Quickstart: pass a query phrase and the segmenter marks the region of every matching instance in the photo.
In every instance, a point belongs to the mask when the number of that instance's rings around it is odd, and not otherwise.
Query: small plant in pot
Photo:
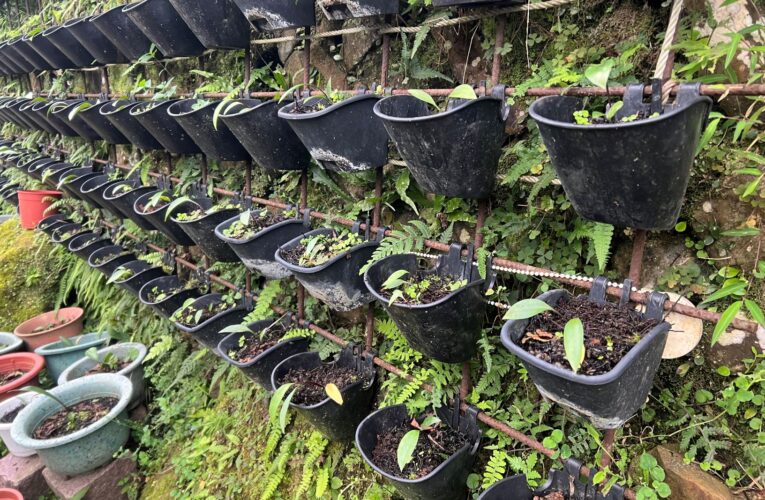
[[[312,332],[293,323],[291,318],[286,316],[276,320],[272,318],[248,324],[234,325],[225,328],[220,332],[230,334],[220,342],[218,349],[224,359],[267,390],[272,392],[271,374],[276,366],[285,359],[295,354],[305,352],[308,348]]]
[[[269,279],[281,279],[290,275],[290,271],[275,261],[273,256],[279,247],[310,229],[310,211],[306,211],[303,219],[298,218],[298,211],[291,208],[283,210],[269,210],[264,208],[259,210],[249,209],[219,225],[215,230],[216,236],[227,243],[234,251],[249,270],[258,272]]]
[[[116,269],[109,278],[107,283],[115,283],[124,289],[137,296],[141,288],[147,283],[153,279],[167,275],[162,266],[155,266],[144,260],[139,259],[135,261],[123,264]]]
[[[190,335],[205,346],[217,354],[217,348],[222,338],[227,335],[220,333],[227,326],[240,323],[247,314],[247,310],[241,303],[239,294],[229,293],[224,295],[220,294],[208,294],[196,299],[190,298],[171,316],[170,320],[175,322],[176,328]]]
[[[374,105],[381,97],[377,95],[363,93],[346,99],[344,94],[331,90],[331,80],[326,90],[316,89],[321,95],[302,98],[296,95],[293,103],[279,109],[278,116],[287,121],[315,160],[328,170],[339,172],[357,172],[376,168],[385,165],[388,159],[388,135],[382,122],[373,112]],[[357,137],[365,137],[363,142],[358,141]],[[282,98],[287,98],[288,92]]]
[[[607,302],[604,295],[609,281],[601,277],[594,281],[590,296],[572,297],[566,290],[556,290],[545,293],[538,299],[530,299],[518,302],[509,309],[505,317],[508,321],[503,327],[501,337],[503,345],[512,353],[520,358],[540,392],[546,397],[589,419],[596,428],[617,429],[642,406],[653,384],[653,378],[660,363],[670,325],[663,321],[663,305],[667,296],[659,293],[651,293],[647,311],[644,315],[628,305],[629,293],[632,287],[629,281],[624,284],[625,293],[620,306]]]
[[[180,197],[172,202],[167,208],[165,214],[165,220],[169,219],[178,224],[190,239],[194,241],[207,256],[214,260],[224,262],[237,262],[238,258],[235,252],[223,241],[214,236],[215,227],[234,216],[241,210],[241,204],[236,200],[228,199],[215,204],[203,194],[205,189],[200,186],[192,189],[191,196]]]
[[[132,397],[133,387],[129,379],[120,375],[108,374],[98,374],[79,379],[47,391],[40,391],[44,397],[36,397],[18,415],[11,427],[11,436],[19,445],[36,451],[45,466],[52,471],[65,476],[76,476],[91,471],[112,461],[114,455],[128,440],[131,428],[123,422],[127,419],[127,407]]]
[[[271,381],[274,391],[268,411],[273,414],[276,408],[287,406],[293,407],[324,435],[332,440],[343,441],[352,439],[357,426],[370,410],[374,401],[376,375],[372,355],[363,353],[353,344],[348,344],[333,362],[323,363],[318,351],[296,354],[284,360],[275,367],[271,375]],[[282,429],[286,425],[285,418],[281,418]],[[285,414],[287,410],[283,410],[278,413]]]
[[[506,136],[504,126],[511,110],[505,103],[504,86],[497,86],[491,96],[478,97],[471,85],[460,85],[447,97],[445,105],[440,105],[428,94],[421,90],[412,89],[409,96],[392,96],[375,103],[374,112],[381,120],[416,181],[426,191],[451,197],[482,199],[489,197],[495,184],[496,173]]]
[[[195,245],[194,241],[182,230],[177,223],[167,216],[167,211],[176,197],[171,181],[168,179],[159,179],[156,190],[147,192],[135,200],[133,208],[136,214],[143,217],[158,230],[171,240],[174,244],[184,246],[191,246]]]
[[[123,264],[136,260],[136,256],[119,245],[110,245],[101,248],[92,253],[88,258],[88,262],[89,266],[99,271],[108,277],[110,277],[116,268]]]
[[[369,290],[382,305],[412,347],[429,357],[447,363],[458,363],[468,361],[475,355],[485,313],[483,290],[486,281],[480,278],[477,266],[473,266],[473,247],[469,246],[467,260],[462,259],[462,245],[454,244],[447,255],[441,256],[434,267],[421,266],[417,256],[410,254],[392,255],[372,264],[363,277]]]
[[[553,468],[549,473],[548,480],[541,486],[533,489],[528,486],[526,475],[516,475],[498,482],[481,494],[478,500],[536,500],[540,499],[561,500],[575,499],[608,500],[622,500],[624,496],[624,489],[621,485],[612,484],[605,493],[600,491],[602,485],[596,484],[595,477],[598,472],[596,468],[591,468],[589,476],[581,475],[582,462],[572,458],[565,461],[563,470]]]
[[[293,273],[310,294],[326,304],[333,310],[347,311],[371,302],[374,298],[368,290],[359,271],[369,259],[377,246],[384,232],[378,232],[378,241],[368,241],[368,229],[363,238],[359,233],[359,222],[350,230],[320,229],[306,233],[281,246],[275,254],[276,261]]]
[[[133,393],[129,408],[135,407],[143,401],[145,390],[144,370],[142,364],[147,352],[146,346],[139,343],[125,342],[102,348],[91,347],[85,352],[85,356],[67,368],[58,378],[58,384],[62,385],[79,378],[104,373],[111,373],[121,375],[129,378],[133,386]]]
[[[403,404],[380,409],[365,418],[356,431],[356,445],[366,463],[393,485],[404,498],[446,500],[465,497],[467,491],[467,478],[476,455],[482,437],[477,422],[478,409],[469,406],[464,416],[459,408],[461,404],[458,399],[452,407],[443,406],[430,413],[412,417]]]
[[[168,318],[177,310],[189,299],[194,299],[199,298],[200,292],[193,280],[183,282],[178,276],[172,275],[169,276],[157,278],[145,284],[139,292],[139,298],[142,303],[151,307],[162,315]]]

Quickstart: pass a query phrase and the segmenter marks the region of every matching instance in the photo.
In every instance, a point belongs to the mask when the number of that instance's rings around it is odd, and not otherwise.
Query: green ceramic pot
[[[92,347],[99,349],[107,345],[110,339],[108,332],[97,332],[76,336],[68,339],[68,342],[60,341],[45,345],[36,349],[35,353],[40,355],[45,358],[47,370],[52,380],[57,381],[63,372],[74,363],[85,357],[85,352]]]
[[[131,409],[139,405],[143,400],[145,389],[144,370],[142,364],[147,352],[146,346],[140,343],[126,342],[103,348],[98,351],[99,360],[103,358],[106,354],[111,352],[118,358],[122,360],[129,356],[132,360],[132,362],[116,374],[129,378],[134,387],[133,394],[129,407]],[[95,360],[88,358],[83,358],[68,367],[58,378],[58,384],[61,385],[87,375],[88,371],[92,369],[96,364]]]
[[[65,476],[77,476],[96,469],[112,461],[114,454],[128,441],[130,429],[126,423],[128,416],[126,411],[133,394],[133,386],[129,379],[121,375],[109,374],[97,374],[81,378],[48,391],[68,405],[99,397],[112,397],[118,399],[118,404],[105,416],[89,426],[67,435],[50,439],[40,440],[32,437],[34,430],[46,419],[61,410],[61,406],[53,399],[46,397],[37,397],[17,416],[11,428],[11,436],[19,445],[36,451],[44,465],[52,471]]]
[[[23,345],[23,341],[12,333],[4,332],[0,332],[0,355],[12,353],[21,350]]]

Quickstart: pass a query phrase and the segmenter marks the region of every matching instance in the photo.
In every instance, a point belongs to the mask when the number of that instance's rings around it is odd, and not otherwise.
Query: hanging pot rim
[[[274,384],[275,381],[274,376],[279,368],[294,358],[305,357],[312,357],[319,356],[320,366],[335,365],[339,362],[339,353],[336,355],[338,356],[335,360],[328,362],[324,362],[320,357],[318,351],[307,351],[309,352],[298,353],[288,357],[283,360],[278,364],[274,368],[271,375],[273,390],[279,389]],[[340,390],[343,395],[360,385],[363,385],[368,382],[367,387],[362,387],[362,390],[368,390],[376,379],[376,371],[373,370],[369,382],[359,370],[358,374],[360,378],[357,382],[352,383]],[[289,406],[305,410],[315,410],[333,401],[328,395],[324,400],[312,405],[304,405],[291,402]]]
[[[529,116],[536,121],[549,126],[571,130],[583,131],[586,130],[612,130],[648,127],[668,120],[678,115],[683,113],[689,108],[699,103],[705,102],[711,104],[712,100],[707,96],[700,95],[694,97],[684,105],[679,107],[663,106],[664,112],[657,117],[629,122],[621,122],[605,124],[586,125],[582,125],[570,122],[564,122],[551,119],[544,116],[537,111],[543,101],[559,99],[574,100],[581,103],[583,99],[578,97],[563,95],[554,95],[552,96],[546,96],[536,100],[529,108]]]
[[[229,237],[223,234],[223,228],[229,226],[238,220],[240,214],[224,221],[215,227],[215,235],[227,243],[233,245],[246,245],[263,236],[277,229],[296,223],[303,224],[303,220],[296,217],[287,219],[267,227],[263,228],[254,235],[245,239],[237,239]],[[269,210],[265,207],[258,210],[260,211],[265,210]]]
[[[100,248],[91,253],[88,259],[88,265],[95,269],[99,269],[113,262],[121,257],[130,257],[135,255],[131,253],[125,255],[121,255],[122,253],[128,251],[120,245],[115,244]],[[92,262],[95,255],[100,252],[107,254],[106,250],[113,251],[119,249],[117,248],[121,249],[112,258],[97,265]]]
[[[93,21],[99,18],[105,17],[106,15],[114,13],[114,11],[117,11],[121,13],[122,9],[126,6],[123,4],[109,9],[103,12],[90,16],[90,20]]]
[[[132,185],[133,189],[114,195],[113,188],[118,185],[123,184],[131,185],[131,181],[124,179],[117,182],[109,187],[109,192],[104,191],[104,200],[111,201],[118,200],[123,197],[140,190],[147,189],[154,189],[153,187],[140,185],[138,186],[133,186]]]
[[[230,364],[238,368],[248,368],[262,361],[263,358],[270,355],[276,350],[284,346],[285,345],[295,343],[299,341],[310,340],[308,337],[294,337],[281,340],[273,346],[257,355],[254,359],[246,363],[242,363],[231,358],[225,351],[220,348],[224,343],[238,335],[258,335],[254,332],[241,332],[239,333],[232,333],[223,338],[218,345],[219,350],[223,359]],[[258,322],[254,322],[247,325],[248,327]]]
[[[382,120],[399,123],[415,123],[429,121],[433,121],[448,117],[459,112],[487,101],[495,101],[499,104],[498,113],[498,117],[501,121],[501,111],[504,100],[491,96],[482,96],[475,99],[466,100],[453,108],[430,115],[414,117],[399,117],[383,113],[380,109],[382,102],[391,99],[410,98],[419,101],[416,97],[409,95],[395,95],[382,98],[373,108],[374,114]],[[427,103],[420,101],[427,106]]]
[[[322,110],[306,113],[295,114],[290,112],[295,106],[297,102],[293,101],[288,105],[283,107],[278,110],[278,116],[283,119],[296,121],[316,119],[324,116],[342,108],[363,100],[375,99],[379,101],[383,98],[376,94],[363,94],[357,95],[333,104]],[[305,100],[301,98],[300,101]]]
[[[177,321],[173,321],[176,328],[177,328],[185,333],[193,334],[208,326],[214,321],[215,321],[226,315],[236,312],[246,310],[240,303],[227,310],[220,312],[214,316],[209,318],[202,323],[200,323],[193,327],[189,327],[182,324]],[[181,306],[181,310],[195,305],[204,299],[208,298],[217,300],[218,302],[222,302],[221,298],[225,295],[218,293],[209,293],[196,298],[192,303],[185,307]]]
[[[200,107],[196,109],[189,109],[189,111],[180,111],[181,105],[191,101],[205,100],[201,98],[185,98],[183,99],[178,99],[167,109],[167,113],[173,118],[190,116],[195,114],[208,108],[214,105],[217,106],[221,101],[213,101]],[[177,106],[179,110],[172,109]]]
[[[522,361],[531,364],[536,368],[571,382],[584,385],[595,386],[605,385],[618,379],[632,363],[636,361],[650,345],[656,337],[664,334],[664,330],[669,330],[672,326],[664,320],[654,327],[633,346],[609,372],[592,376],[580,374],[554,365],[540,359],[518,346],[511,337],[510,329],[513,324],[530,320],[509,320],[503,325],[500,335],[500,339],[505,348]],[[549,300],[557,302],[565,296],[573,298],[573,294],[563,289],[557,289],[546,292],[539,296],[539,300],[545,301]]]
[[[83,15],[85,16],[80,16],[69,19],[65,21],[61,24],[61,27],[68,28],[82,22],[89,22],[95,15]]]
[[[481,440],[480,433],[474,444],[469,441],[462,447],[450,456],[428,474],[420,478],[412,480],[393,475],[381,469],[372,459],[372,457],[368,457],[362,448],[358,445],[359,439],[359,432],[366,422],[381,413],[399,407],[403,407],[408,416],[411,417],[410,413],[404,404],[399,404],[377,409],[365,417],[357,427],[355,439],[356,447],[365,462],[372,467],[374,471],[380,474],[387,479],[397,482],[412,485],[425,482],[430,479],[442,470],[448,464],[457,458],[463,452],[473,455],[475,455]],[[422,415],[418,413],[417,417],[411,418],[417,418]]]
[[[264,100],[246,97],[233,100],[231,102],[242,102],[244,108],[235,110],[230,113],[226,113],[225,110],[220,114],[220,118],[234,118],[246,115],[260,108],[272,103],[278,106],[280,104],[288,105],[292,101],[286,100],[281,103],[274,99]],[[252,103],[246,103],[241,101],[247,101],[245,100],[256,101]]]
[[[323,271],[348,255],[359,250],[372,246],[376,246],[380,243],[376,241],[366,241],[351,248],[335,256],[328,261],[318,266],[305,268],[289,262],[284,259],[280,255],[282,248],[292,245],[294,243],[298,243],[304,238],[312,236],[321,232],[327,231],[338,232],[334,229],[330,228],[320,228],[305,233],[287,242],[281,246],[277,250],[275,254],[275,258],[277,262],[291,271],[303,274],[314,274]]]
[[[137,101],[133,101],[129,99],[114,99],[106,102],[104,104],[99,110],[100,115],[107,117],[122,112],[126,111],[129,113],[136,105],[141,104]],[[128,103],[116,110],[116,105],[123,102]]]
[[[389,305],[390,298],[386,298],[381,295],[378,290],[371,286],[368,275],[371,269],[381,263],[387,258],[402,255],[412,255],[416,258],[415,254],[407,253],[403,254],[395,254],[381,259],[373,263],[364,273],[364,281],[372,295],[378,300],[386,304],[386,308],[395,306],[404,309],[421,310],[440,305],[465,292],[471,288],[482,285],[487,281],[481,278],[473,281],[469,281],[463,286],[438,300],[424,304],[406,304],[395,302]],[[436,271],[436,266],[430,270]]]
[[[176,278],[179,284],[183,284],[183,282],[177,274],[170,274],[166,276],[160,276],[154,279],[149,281],[141,287],[141,290],[139,290],[139,300],[144,304],[148,306],[155,306],[160,305],[172,299],[176,296],[187,291],[199,291],[199,287],[185,288],[176,292],[172,294],[160,301],[156,302],[152,302],[144,301],[142,291],[154,282],[162,279],[171,278]]]
[[[166,105],[171,105],[183,99],[179,98],[171,98],[169,99],[159,100],[139,101],[135,106],[131,107],[129,115],[133,116],[141,116],[145,114],[160,108]]]
[[[124,4],[120,7],[122,7],[122,11],[123,13],[127,13],[130,11],[135,9],[140,6],[143,6],[149,3],[152,0],[138,0],[138,1],[130,3]]]
[[[157,269],[162,270],[164,275],[164,269],[160,266],[153,266],[149,263],[140,259],[136,258],[135,260],[127,262],[117,267],[128,268],[131,264],[140,263],[146,264],[148,266],[142,270],[123,280],[118,281],[114,281],[115,284],[121,285],[128,284],[130,281],[139,277],[143,274]]]
[[[116,184],[123,181],[123,179],[109,180],[109,176],[105,174],[101,173],[96,177],[88,180],[80,187],[81,193],[87,195],[96,191],[97,190],[102,188],[107,189],[110,184]],[[102,180],[97,177],[105,177],[104,181],[94,186],[87,189],[84,187],[89,183],[97,179],[100,181]]]

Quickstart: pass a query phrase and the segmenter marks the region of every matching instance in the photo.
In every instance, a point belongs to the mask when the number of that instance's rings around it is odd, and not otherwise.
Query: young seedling
[[[107,282],[109,284],[117,282],[121,283],[129,279],[134,276],[135,272],[132,270],[124,266],[119,266],[111,275]]]
[[[397,460],[399,468],[402,472],[408,464],[412,462],[419,439],[423,432],[427,435],[442,422],[437,416],[432,415],[425,418],[421,424],[414,418],[410,424],[413,429],[407,432],[400,441],[397,450]]]
[[[388,303],[388,306],[392,305],[396,300],[403,298],[403,290],[398,289],[406,282],[403,277],[409,274],[407,270],[398,270],[390,275],[386,281],[382,285],[382,289],[387,290],[392,290],[392,293]]]
[[[111,372],[117,371],[122,361],[114,353],[110,352],[106,353],[102,358],[99,356],[97,347],[89,348],[85,353],[85,356],[108,371]]]
[[[282,432],[285,432],[288,421],[288,412],[291,401],[297,391],[297,387],[293,388],[294,384],[288,383],[279,387],[274,393],[269,403],[269,413],[270,421],[272,425],[278,424]],[[292,389],[292,391],[288,394],[286,393]]]
[[[472,86],[466,84],[462,84],[455,88],[448,96],[444,108],[441,108],[431,96],[424,91],[417,89],[410,89],[408,94],[430,105],[438,112],[443,112],[448,104],[448,101],[455,99],[476,100],[478,98]]]
[[[391,292],[388,305],[392,305],[395,301],[407,299],[407,303],[415,303],[420,304],[424,302],[429,302],[437,300],[443,297],[447,294],[458,290],[467,284],[467,280],[460,280],[454,279],[448,276],[432,275],[421,276],[417,274],[411,276],[406,270],[400,270],[393,273],[382,285],[382,290]],[[409,275],[408,279],[404,279],[405,275]]]
[[[22,392],[29,392],[45,396],[54,401],[61,406],[63,410],[67,410],[67,405],[60,399],[51,393],[39,387],[33,386],[29,386],[21,389]]]

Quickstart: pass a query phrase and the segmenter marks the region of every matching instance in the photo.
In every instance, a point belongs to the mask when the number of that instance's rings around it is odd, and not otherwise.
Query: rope
[[[573,0],[550,0],[531,4],[526,4],[501,8],[483,10],[475,14],[463,16],[452,19],[443,19],[414,27],[376,26],[378,27],[363,26],[324,32],[306,36],[292,36],[255,40],[251,43],[258,45],[262,45],[293,41],[300,41],[327,38],[348,34],[352,34],[370,31],[375,31],[381,34],[416,33],[426,29],[442,28],[475,21],[490,17],[494,17],[517,12],[533,11],[554,8],[568,4]]]
[[[681,14],[684,4],[684,0],[674,0],[667,29],[654,74],[654,79],[666,80],[663,86],[662,93],[662,99],[665,104],[668,102],[670,95],[676,84],[670,79],[671,75],[666,75],[666,73],[672,51],[672,46],[676,38],[678,28]]]

